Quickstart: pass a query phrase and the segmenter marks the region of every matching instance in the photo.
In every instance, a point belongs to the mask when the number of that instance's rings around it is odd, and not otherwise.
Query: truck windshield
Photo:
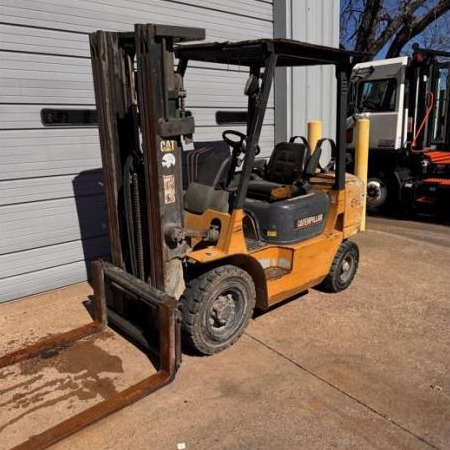
[[[361,81],[358,88],[358,95],[357,108],[359,112],[386,112],[395,110],[395,104],[397,83],[396,79],[390,78],[392,79],[373,80]]]

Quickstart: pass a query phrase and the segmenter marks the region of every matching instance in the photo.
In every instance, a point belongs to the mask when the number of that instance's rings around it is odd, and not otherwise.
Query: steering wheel
[[[235,151],[241,153],[245,153],[246,149],[244,143],[247,139],[246,135],[238,131],[234,130],[226,130],[222,132],[222,137],[226,144],[228,145]],[[255,156],[259,154],[261,149],[257,146],[255,150]],[[239,138],[237,140],[231,138],[233,137]]]
[[[363,110],[368,110],[370,111],[375,110],[379,108],[379,105],[373,100],[367,99],[363,101],[361,106],[365,109]]]
[[[246,140],[246,136],[242,133],[234,130],[225,130],[222,134],[223,139],[230,147],[234,149],[238,149],[238,148],[243,150],[243,144]],[[231,138],[233,137],[238,138],[238,140],[234,139]]]

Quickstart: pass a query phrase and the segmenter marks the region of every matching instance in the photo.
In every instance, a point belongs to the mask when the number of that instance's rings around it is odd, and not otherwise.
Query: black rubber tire
[[[386,209],[388,203],[389,197],[390,186],[387,180],[382,176],[373,176],[368,178],[367,183],[367,189],[366,206],[367,212],[372,213],[377,213],[381,212]]]
[[[235,343],[243,333],[254,311],[256,299],[255,287],[251,276],[245,271],[233,265],[225,265],[213,269],[190,280],[180,300],[182,304],[182,322],[181,327],[183,344],[204,355],[209,355],[219,352]]]
[[[328,292],[334,292],[334,293],[342,291],[349,287],[352,282],[357,271],[359,260],[359,250],[357,245],[353,241],[344,240],[341,244],[333,260],[330,271],[325,280],[321,283],[320,287]]]

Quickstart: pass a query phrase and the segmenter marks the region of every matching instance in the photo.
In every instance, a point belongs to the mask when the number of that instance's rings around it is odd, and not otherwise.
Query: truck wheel
[[[366,204],[368,212],[380,212],[386,205],[388,197],[388,184],[384,178],[380,177],[370,177],[367,181],[367,193]]]
[[[321,283],[320,287],[329,292],[339,292],[349,287],[357,271],[359,260],[359,250],[357,245],[353,241],[344,240],[341,244],[333,260],[330,271],[325,280]]]
[[[225,265],[213,269],[189,281],[181,298],[182,306],[182,324],[181,324],[183,343],[205,355],[210,355],[218,352],[232,345],[243,333],[247,324],[252,316],[256,300],[255,287],[252,279],[247,272],[233,265]]]

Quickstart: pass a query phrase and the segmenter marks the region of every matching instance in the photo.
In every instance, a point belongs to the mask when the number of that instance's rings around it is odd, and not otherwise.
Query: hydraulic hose
[[[422,121],[418,129],[415,134],[411,144],[411,151],[415,153],[421,153],[427,151],[426,149],[417,150],[415,149],[417,142],[417,140],[424,127],[428,120],[434,105],[434,95],[431,91],[427,91],[426,94],[427,107],[426,112]]]

